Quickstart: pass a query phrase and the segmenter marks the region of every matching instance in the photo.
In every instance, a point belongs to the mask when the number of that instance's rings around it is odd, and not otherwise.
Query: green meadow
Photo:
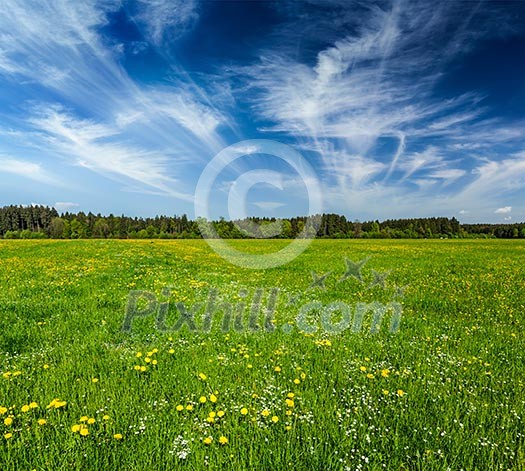
[[[84,240],[66,241],[0,241],[0,470],[239,470],[525,470],[524,425],[525,404],[524,381],[525,242],[499,240],[315,240],[304,253],[287,265],[265,270],[252,270],[232,265],[217,256],[203,240],[150,241]],[[330,332],[323,326],[322,315],[326,306],[340,306],[331,312],[334,324],[343,320],[344,305],[354,316],[359,303],[402,306],[400,329],[390,333],[387,311],[378,332],[372,333],[370,316],[364,315],[362,328]],[[279,250],[289,241],[236,241],[230,241],[238,250],[261,253]],[[134,298],[135,313],[129,331],[121,330],[131,292],[147,291],[149,298]],[[204,330],[202,314],[212,291],[218,304],[209,328]],[[360,275],[345,277],[346,260],[365,261]],[[195,332],[187,321],[175,330],[181,310],[194,316]],[[300,330],[296,316],[305,311],[310,331]],[[313,273],[326,279],[312,287]],[[230,305],[231,323],[223,323]],[[249,328],[255,316],[259,329]],[[250,309],[259,298],[258,310]]]

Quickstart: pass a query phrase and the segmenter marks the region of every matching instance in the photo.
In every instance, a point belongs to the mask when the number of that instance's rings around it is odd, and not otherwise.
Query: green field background
[[[525,242],[500,240],[317,240],[293,262],[271,270],[249,270],[226,263],[202,241],[46,241],[0,241],[0,470],[166,470],[170,469],[300,470],[468,470],[525,469],[524,382]],[[129,334],[121,330],[128,296],[131,290],[147,290],[171,306],[166,323],[171,326],[177,318],[176,302],[189,306],[205,302],[211,289],[216,289],[224,303],[249,302],[258,287],[264,290],[263,303],[273,287],[279,290],[273,331],[222,331],[215,323],[211,332],[158,332],[153,315],[135,321]],[[384,325],[379,334],[349,330],[332,336],[320,329],[314,334],[282,330],[284,324],[294,325],[299,308],[308,302],[387,303],[394,300],[404,306],[400,330],[392,335]],[[279,250],[289,241],[236,241],[231,242],[238,250],[261,253]],[[363,270],[364,284],[353,278],[339,281],[345,270],[345,257],[355,262],[370,257]],[[329,273],[325,289],[311,288],[312,273]],[[385,287],[373,284],[374,272],[390,272]],[[172,294],[163,300],[162,290],[169,286]]]

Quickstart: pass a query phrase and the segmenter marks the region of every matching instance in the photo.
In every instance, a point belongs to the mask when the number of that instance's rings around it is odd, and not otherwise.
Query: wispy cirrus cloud
[[[515,218],[525,214],[525,175],[523,150],[525,118],[513,100],[508,107],[489,87],[476,87],[465,67],[465,81],[456,76],[464,60],[494,41],[523,35],[521,16],[505,2],[436,2],[429,0],[315,0],[253,4],[262,17],[257,39],[225,14],[210,15],[217,4],[192,0],[107,0],[65,1],[6,0],[0,22],[0,153],[18,162],[12,168],[25,169],[34,181],[62,172],[61,179],[79,188],[89,179],[114,196],[130,188],[159,202],[162,196],[187,210],[200,170],[216,153],[239,139],[265,137],[290,143],[304,152],[320,178],[328,210],[366,219],[414,215],[460,214],[469,218],[494,217],[494,209],[512,205]],[[264,189],[257,196],[261,210],[280,212]],[[286,179],[287,196],[296,196],[305,186]],[[59,194],[47,200],[83,201],[79,195]],[[285,207],[292,213],[301,213],[298,197]],[[255,157],[237,163],[240,169],[252,166]],[[507,85],[504,81],[496,86],[500,95]]]
[[[411,203],[411,211],[422,203],[422,195],[428,194],[428,201],[437,201],[438,197],[451,201],[472,195],[489,184],[503,183],[508,188],[507,167],[511,167],[520,174],[520,163],[499,163],[505,154],[493,154],[496,144],[514,149],[524,140],[524,122],[509,122],[489,114],[483,90],[444,97],[436,94],[436,86],[445,74],[449,63],[467,53],[478,41],[516,33],[517,24],[510,21],[509,12],[496,5],[478,5],[456,2],[335,2],[330,4],[341,9],[329,11],[330,20],[347,34],[335,41],[331,29],[311,32],[318,35],[319,45],[331,40],[332,44],[321,48],[311,61],[302,59],[294,43],[288,43],[277,36],[285,46],[262,51],[258,62],[236,70],[246,77],[246,85],[251,94],[252,104],[262,123],[261,130],[301,138],[303,147],[316,149],[333,178],[325,184],[333,185],[333,191],[361,200],[353,192],[368,188],[371,194],[382,195],[398,194]],[[308,14],[303,14],[298,21],[294,17],[283,28],[282,37],[288,29],[300,30],[309,20]],[[345,15],[353,6],[359,15]],[[478,200],[481,206],[489,197],[485,195]],[[476,28],[469,27],[472,20],[476,22]],[[385,143],[389,143],[389,151],[384,150]],[[492,156],[484,154],[490,149]]]
[[[259,208],[263,210],[269,211],[286,206],[286,203],[267,201],[260,201],[258,202],[254,202],[253,204]]]
[[[169,42],[178,38],[191,29],[198,19],[198,2],[194,0],[136,0],[128,7],[131,11],[132,17],[144,34],[147,39],[157,46],[162,46],[165,42]]]
[[[0,154],[0,173],[2,173],[14,175],[38,182],[50,185],[59,185],[60,183],[57,179],[44,169],[41,163],[36,163],[34,162]]]
[[[102,30],[110,23],[110,16],[122,7],[121,1],[103,1],[69,2],[61,0],[45,3],[10,0],[0,20],[0,76],[9,81],[25,81],[30,91],[36,86],[51,90],[55,98],[46,103],[38,96],[38,105],[23,105],[22,113],[30,115],[29,119],[17,118],[16,126],[25,127],[24,141],[36,148],[40,145],[44,156],[59,155],[71,163],[85,167],[110,178],[132,179],[139,190],[141,184],[148,193],[152,187],[167,195],[190,200],[191,194],[173,189],[182,187],[172,175],[182,167],[176,162],[184,162],[195,155],[205,159],[225,146],[217,131],[225,118],[190,90],[192,84],[181,81],[155,86],[138,85],[129,75],[120,62],[120,51],[115,40],[104,35]],[[144,28],[145,37],[155,43],[174,39],[178,26],[187,25],[195,15],[196,4],[191,2],[171,2],[157,0],[153,2],[135,2],[136,21]]]
[[[169,161],[167,156],[158,152],[141,149],[133,146],[107,140],[119,133],[118,129],[111,126],[76,118],[59,107],[42,110],[34,117],[30,121],[34,129],[42,133],[48,148],[66,160],[73,159],[72,163],[92,170],[115,179],[127,179],[153,189],[159,190],[167,195],[191,201],[192,195],[176,190],[181,187],[174,178],[168,175]]]

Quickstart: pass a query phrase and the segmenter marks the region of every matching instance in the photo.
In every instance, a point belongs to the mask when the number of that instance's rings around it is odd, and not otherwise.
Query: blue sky
[[[525,221],[525,1],[370,1],[366,0],[244,1],[150,0],[57,1],[5,0],[0,21],[0,204],[47,204],[63,210],[150,216],[161,214],[194,214],[193,196],[201,172],[217,153],[227,146],[246,139],[270,139],[293,146],[309,162],[320,184],[324,210],[359,220],[452,215],[464,222]],[[249,179],[255,169],[281,173],[272,185],[254,180],[246,192],[245,213],[262,216],[290,216],[308,213],[306,185],[284,162],[261,152],[240,159],[220,175],[211,190],[210,215],[228,217],[228,194],[242,175]]]

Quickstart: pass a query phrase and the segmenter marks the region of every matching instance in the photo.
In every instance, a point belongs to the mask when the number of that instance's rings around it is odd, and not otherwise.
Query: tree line
[[[314,237],[329,238],[525,238],[525,223],[505,224],[460,224],[456,218],[438,217],[429,218],[395,219],[362,222],[349,220],[344,216],[336,214],[322,214],[312,218],[298,217],[281,219],[252,217],[241,221],[228,221],[222,218],[216,221],[190,220],[186,215],[176,216],[159,216],[148,218],[96,214],[83,212],[73,213],[67,212],[59,214],[55,208],[40,205],[26,206],[11,205],[0,208],[0,237],[7,239],[51,238],[56,239],[78,239],[101,238],[132,239],[183,239],[202,238],[204,231],[209,233],[203,235],[225,238],[246,238],[253,237],[276,238]]]

